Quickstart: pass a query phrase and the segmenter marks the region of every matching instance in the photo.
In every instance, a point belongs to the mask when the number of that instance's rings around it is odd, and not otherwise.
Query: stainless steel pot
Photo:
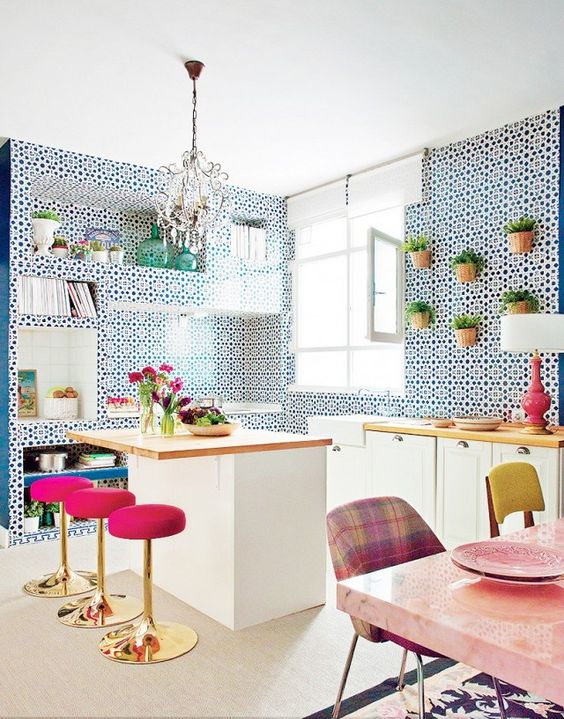
[[[66,460],[68,456],[68,452],[41,452],[38,456],[39,468],[41,472],[61,471],[65,469],[66,465]]]

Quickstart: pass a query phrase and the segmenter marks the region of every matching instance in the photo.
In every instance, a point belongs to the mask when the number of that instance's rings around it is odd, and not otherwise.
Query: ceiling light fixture
[[[166,177],[166,188],[158,191],[155,200],[158,224],[164,231],[169,233],[170,241],[178,247],[186,247],[195,253],[200,252],[203,248],[208,232],[224,223],[228,217],[226,211],[230,205],[230,193],[227,185],[228,175],[221,168],[220,164],[208,161],[203,152],[197,148],[197,96],[196,83],[204,67],[202,62],[195,60],[185,61],[185,67],[193,84],[192,103],[192,147],[183,153],[180,167],[175,163],[158,168]]]

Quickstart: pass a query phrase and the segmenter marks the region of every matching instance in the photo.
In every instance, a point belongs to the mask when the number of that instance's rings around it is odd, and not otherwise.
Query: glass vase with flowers
[[[162,408],[163,412],[160,425],[162,436],[173,436],[175,432],[176,420],[177,413],[192,402],[191,398],[186,396],[181,396],[180,393],[183,387],[183,380],[179,377],[171,378],[170,374],[173,370],[172,365],[161,365],[162,375],[162,380],[154,390],[152,394],[152,400]]]
[[[166,365],[161,365],[159,372],[150,366],[146,366],[142,370],[129,373],[129,383],[138,385],[138,389],[140,408],[140,430],[142,434],[154,434],[155,430],[155,419],[153,393],[156,391],[159,385],[159,374],[164,374],[162,367]]]

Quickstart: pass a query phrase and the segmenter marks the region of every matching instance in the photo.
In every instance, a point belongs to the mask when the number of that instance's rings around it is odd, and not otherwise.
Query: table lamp
[[[551,434],[546,428],[548,422],[544,417],[551,404],[551,399],[549,393],[545,391],[540,375],[541,358],[538,352],[548,352],[555,353],[564,352],[564,314],[510,314],[501,317],[501,351],[518,352],[533,352],[530,360],[531,370],[531,382],[526,393],[521,398],[521,406],[528,416],[525,421],[521,432],[529,434]]]

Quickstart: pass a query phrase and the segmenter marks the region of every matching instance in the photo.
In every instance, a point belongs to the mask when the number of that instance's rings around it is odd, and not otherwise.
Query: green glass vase
[[[186,246],[176,257],[174,263],[174,268],[178,270],[185,271],[198,271],[198,259],[196,255],[191,252]]]
[[[161,431],[161,436],[169,437],[174,436],[175,432],[175,415],[166,412],[162,415],[160,427]]]
[[[169,266],[170,249],[167,243],[160,238],[158,225],[152,223],[151,230],[151,236],[147,239],[141,242],[138,246],[136,256],[138,265],[149,267],[164,268]]]

